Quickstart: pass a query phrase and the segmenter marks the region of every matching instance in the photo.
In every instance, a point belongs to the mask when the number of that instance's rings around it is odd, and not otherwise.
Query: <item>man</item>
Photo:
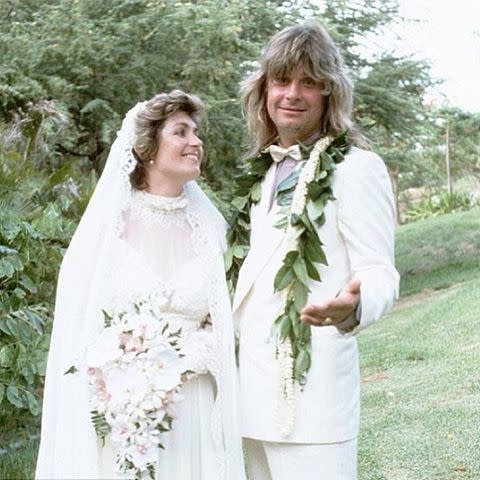
[[[359,426],[359,369],[356,333],[376,320],[390,308],[397,295],[399,277],[393,265],[394,233],[394,211],[391,186],[384,163],[376,154],[356,146],[366,147],[366,142],[352,124],[352,84],[345,71],[337,47],[324,28],[316,23],[287,28],[273,36],[262,53],[258,69],[243,84],[242,97],[248,128],[254,141],[253,154],[257,175],[263,161],[267,165],[258,191],[253,185],[250,191],[250,246],[239,274],[234,301],[234,313],[240,336],[240,374],[242,427],[249,475],[252,480],[312,479],[353,480],[357,474],[357,438]],[[307,174],[301,170],[315,158],[315,151],[327,152],[329,157],[320,156],[320,166],[311,182],[324,189],[297,191]],[[312,216],[310,224],[321,244],[295,231],[294,209]],[[314,190],[325,194],[323,204],[309,197]],[[306,243],[310,240],[317,250],[309,260]],[[345,131],[349,135],[347,147],[337,140]],[[297,308],[296,325],[290,323],[292,308]],[[289,271],[289,259],[297,259],[298,265]],[[321,261],[317,248],[322,248],[327,261]],[[297,305],[304,294],[308,295],[304,305]],[[285,194],[294,187],[293,199]],[[290,221],[278,226],[282,216]],[[330,165],[327,158],[335,158],[336,165]],[[315,214],[317,206],[324,215]],[[296,382],[289,383],[293,374]]]

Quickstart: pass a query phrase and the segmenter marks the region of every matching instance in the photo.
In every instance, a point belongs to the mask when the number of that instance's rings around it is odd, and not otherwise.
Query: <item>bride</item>
[[[183,386],[181,394],[184,398],[178,405],[172,428],[162,439],[163,450],[159,449],[155,469],[157,479],[188,480],[236,480],[245,478],[238,424],[235,363],[230,307],[223,265],[225,221],[193,180],[199,176],[203,150],[196,128],[204,107],[198,98],[175,89],[170,94],[160,93],[147,102],[140,103],[128,112],[111,150],[103,173],[63,260],[58,283],[55,313],[45,386],[41,440],[36,472],[36,479],[119,479],[112,443],[98,441],[90,417],[88,382],[86,372],[64,375],[68,368],[99,335],[103,327],[102,312],[151,294],[162,295],[162,315],[172,326],[181,328],[181,341],[185,349],[184,362],[194,374]]]

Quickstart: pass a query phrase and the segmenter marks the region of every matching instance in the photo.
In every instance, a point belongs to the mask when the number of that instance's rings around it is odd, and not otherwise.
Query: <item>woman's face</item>
[[[150,170],[150,182],[154,183],[157,181],[161,183],[170,182],[172,186],[182,185],[200,175],[200,167],[203,156],[202,142],[198,136],[197,124],[189,115],[184,112],[177,112],[167,119],[162,129],[159,134],[158,150],[153,160],[154,162]]]

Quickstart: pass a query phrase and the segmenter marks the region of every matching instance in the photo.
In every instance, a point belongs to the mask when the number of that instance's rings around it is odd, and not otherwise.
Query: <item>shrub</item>
[[[34,424],[41,410],[41,400],[46,358],[48,349],[57,274],[61,260],[84,207],[96,180],[95,176],[85,175],[85,168],[75,160],[70,159],[62,166],[52,160],[50,150],[44,141],[46,136],[53,135],[51,130],[52,124],[45,115],[38,119],[38,108],[32,107],[30,116],[19,118],[0,132],[0,232],[0,422],[6,431],[21,430]],[[35,128],[22,128],[35,122]],[[85,196],[79,196],[78,191],[85,191]]]
[[[460,211],[470,210],[479,204],[478,199],[467,193],[453,192],[450,194],[444,190],[437,190],[437,191],[424,198],[417,203],[409,207],[404,214],[404,222],[410,222],[427,218],[433,216]]]

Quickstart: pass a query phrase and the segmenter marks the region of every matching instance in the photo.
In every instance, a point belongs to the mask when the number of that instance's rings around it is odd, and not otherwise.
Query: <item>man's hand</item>
[[[315,304],[306,305],[301,312],[300,320],[314,326],[323,326],[338,325],[348,317],[353,314],[359,303],[360,299],[360,289],[361,283],[359,279],[354,279],[349,281],[334,299]]]

